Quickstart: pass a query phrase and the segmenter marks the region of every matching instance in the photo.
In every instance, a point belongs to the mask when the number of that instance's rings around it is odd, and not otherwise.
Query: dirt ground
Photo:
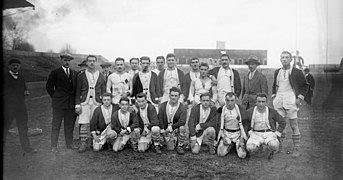
[[[343,112],[339,106],[336,110],[327,110],[319,106],[313,109],[308,106],[302,106],[299,115],[299,124],[302,136],[301,140],[302,154],[298,159],[294,159],[285,153],[276,154],[272,160],[268,161],[265,154],[261,153],[244,160],[239,159],[233,150],[226,157],[219,157],[215,155],[209,155],[205,146],[197,156],[188,151],[183,156],[177,155],[175,151],[169,152],[163,150],[163,155],[157,155],[151,150],[143,154],[134,152],[129,148],[117,153],[106,150],[95,153],[90,150],[82,154],[72,150],[66,150],[63,132],[63,123],[60,133],[59,142],[60,154],[54,154],[50,152],[50,140],[52,115],[49,96],[27,101],[30,122],[29,127],[37,127],[43,129],[43,134],[38,136],[30,137],[32,146],[40,151],[36,154],[28,154],[24,156],[17,136],[9,135],[3,153],[3,179],[28,179],[32,180],[39,179],[47,179],[51,180],[58,179],[288,179],[343,179]],[[326,93],[326,81],[322,78],[320,93]],[[290,139],[291,131],[288,126],[286,136]],[[291,139],[286,143],[286,148],[291,148]]]

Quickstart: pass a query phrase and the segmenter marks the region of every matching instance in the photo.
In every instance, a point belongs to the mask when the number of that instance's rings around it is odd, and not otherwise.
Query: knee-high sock
[[[294,142],[294,147],[299,147],[300,145],[300,139],[301,135],[299,134],[294,134],[293,136],[292,134],[293,144]]]
[[[88,138],[89,131],[87,125],[88,124],[81,124],[80,127],[80,132],[79,134],[81,143],[82,142],[86,142]]]

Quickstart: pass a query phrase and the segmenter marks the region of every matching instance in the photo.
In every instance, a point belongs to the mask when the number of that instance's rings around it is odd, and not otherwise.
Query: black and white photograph
[[[302,180],[317,179],[330,180],[343,179],[343,1],[335,0],[135,0],[3,0],[2,5],[2,127],[2,180],[58,180],[119,179],[267,179]]]

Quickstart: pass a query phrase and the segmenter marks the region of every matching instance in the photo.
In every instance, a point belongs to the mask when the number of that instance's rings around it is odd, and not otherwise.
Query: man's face
[[[177,92],[171,91],[173,92],[170,92],[169,98],[170,96],[170,101],[175,104],[176,103],[179,101],[180,96],[179,92]]]
[[[130,63],[131,69],[133,70],[137,70],[139,65],[139,61],[135,59],[136,60],[132,60]]]
[[[264,97],[257,97],[257,99],[256,104],[258,109],[260,110],[264,110],[264,109],[267,105],[267,99]]]
[[[62,67],[63,65],[65,68],[69,68],[70,67],[70,63],[71,59],[65,58],[61,58]]]
[[[203,78],[207,76],[208,72],[208,69],[210,69],[206,66],[201,66],[200,69],[200,74],[202,78],[203,76]]]
[[[123,112],[127,112],[128,111],[129,103],[128,101],[121,101],[119,105],[120,107]]]
[[[87,61],[87,65],[89,69],[95,69],[95,65],[97,61],[95,57],[88,57]]]
[[[157,59],[156,62],[157,68],[161,70],[162,69],[164,68],[165,63],[163,59]]]
[[[203,96],[201,99],[201,103],[204,108],[209,108],[210,106],[210,97],[208,96]]]
[[[226,103],[226,107],[229,109],[233,109],[235,105],[236,101],[236,100],[235,96],[229,97],[230,96],[226,96],[225,99]]]
[[[103,73],[109,73],[110,71],[110,67],[108,66],[107,67],[103,67],[103,69],[102,67]]]
[[[141,60],[141,63],[142,71],[145,72],[149,71],[150,63],[150,61],[148,60]]]
[[[109,107],[111,104],[111,97],[109,96],[104,96],[102,99],[102,101],[104,105],[104,106]]]
[[[17,73],[19,70],[21,66],[19,63],[13,63],[8,66],[9,67],[9,71],[10,69],[13,73]]]
[[[87,69],[87,65],[82,65],[81,67],[81,71],[85,71]]]
[[[175,57],[171,57],[167,58],[167,64],[169,68],[174,68],[176,64],[176,60]]]
[[[191,61],[191,66],[193,71],[197,71],[199,68],[199,60],[197,59]]]
[[[136,101],[138,105],[141,109],[144,109],[145,108],[147,104],[147,100],[143,97],[139,98],[137,98]]]
[[[291,59],[290,55],[288,53],[285,53],[281,54],[281,59],[280,60],[283,66],[289,66],[292,60]]]
[[[252,71],[256,70],[257,66],[257,64],[255,63],[249,63],[248,66],[250,72],[254,72]]]
[[[223,67],[229,67],[229,58],[227,56],[223,56],[222,58],[221,56],[221,63]]]
[[[116,63],[116,70],[119,72],[123,72],[124,70],[124,61],[123,61],[119,60],[121,61],[116,61],[115,65]]]

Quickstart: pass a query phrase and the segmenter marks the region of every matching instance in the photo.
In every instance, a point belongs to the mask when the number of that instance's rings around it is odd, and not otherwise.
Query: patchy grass
[[[82,154],[64,148],[63,124],[59,140],[60,153],[56,155],[50,152],[51,112],[50,99],[46,98],[34,100],[27,102],[30,120],[29,126],[43,128],[43,135],[30,137],[32,146],[41,150],[36,154],[22,156],[18,137],[9,136],[4,151],[4,175],[4,179],[149,179],[255,179],[337,179],[342,178],[342,143],[341,138],[343,134],[341,130],[343,113],[335,111],[326,113],[311,109],[306,106],[302,107],[299,123],[302,135],[302,156],[296,160],[285,154],[275,154],[273,161],[268,161],[265,154],[261,153],[244,160],[239,159],[233,150],[225,157],[219,157],[215,155],[209,155],[205,146],[199,155],[193,155],[188,150],[184,156],[177,155],[175,151],[169,152],[163,150],[163,155],[157,155],[151,150],[145,153],[136,153],[129,149],[116,153],[106,150],[96,153],[90,150]],[[291,130],[287,128],[288,136],[290,136]]]

